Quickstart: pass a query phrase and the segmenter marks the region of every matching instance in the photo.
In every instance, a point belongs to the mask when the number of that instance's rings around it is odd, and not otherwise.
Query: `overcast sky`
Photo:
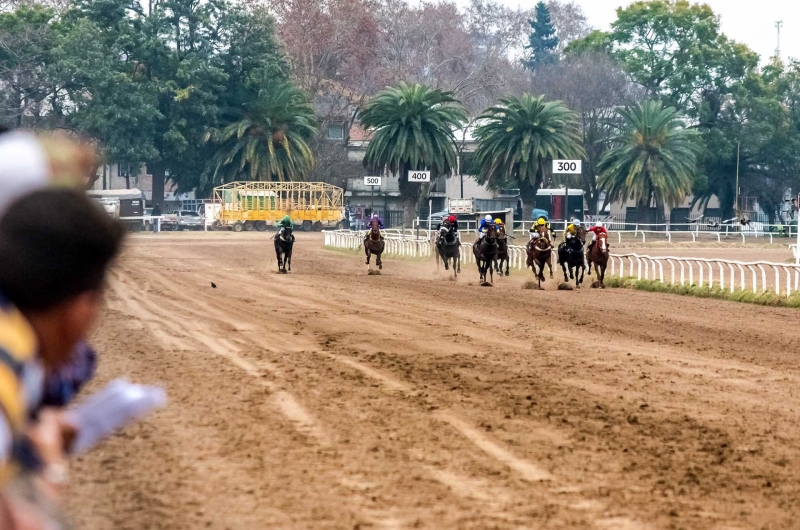
[[[791,57],[800,58],[800,0],[706,0],[716,14],[721,16],[722,31],[730,38],[746,44],[760,55],[763,61],[774,54],[777,42],[775,22],[782,19],[784,24],[781,30],[781,49],[783,58]],[[603,30],[607,30],[616,17],[615,12],[616,8],[630,4],[630,0],[573,0],[582,7],[593,27]],[[530,10],[537,2],[533,0],[498,0],[512,7],[520,6]]]

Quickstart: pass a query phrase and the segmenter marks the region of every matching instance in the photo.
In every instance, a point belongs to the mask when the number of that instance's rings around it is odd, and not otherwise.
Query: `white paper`
[[[79,454],[91,448],[100,440],[120,428],[166,404],[166,394],[162,388],[135,384],[122,380],[114,380],[75,408],[67,412],[67,420],[77,429],[77,436],[71,448],[71,454]]]

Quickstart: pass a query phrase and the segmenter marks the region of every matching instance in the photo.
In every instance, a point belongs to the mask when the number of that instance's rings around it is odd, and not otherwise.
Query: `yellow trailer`
[[[265,230],[288,214],[294,223],[304,231],[320,230],[324,227],[341,228],[344,215],[343,203],[344,189],[323,182],[284,182],[236,181],[214,188],[213,193],[213,210],[215,214],[215,227],[229,226],[235,231]]]

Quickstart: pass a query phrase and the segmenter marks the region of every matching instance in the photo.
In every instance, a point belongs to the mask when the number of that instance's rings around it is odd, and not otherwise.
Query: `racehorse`
[[[282,229],[283,230],[274,236],[274,243],[278,264],[278,271],[281,273],[287,273],[287,266],[290,273],[291,269],[291,260],[293,245],[292,232],[292,228],[286,227]]]
[[[503,273],[503,264],[505,261],[505,276],[509,276],[509,252],[507,235],[505,231],[505,227],[501,226],[498,230],[498,247],[497,258],[495,262],[495,269],[502,277]]]
[[[529,241],[527,248],[527,265],[537,277],[539,289],[541,289],[541,283],[545,281],[544,272],[545,263],[549,267],[550,277],[553,280],[552,253],[552,245],[547,227],[543,225],[536,228],[539,235],[537,239]],[[538,274],[536,268],[537,264],[539,269]]]
[[[476,241],[473,246],[473,250],[480,277],[481,284],[487,284],[486,279],[487,271],[490,275],[491,281],[489,284],[493,283],[493,262],[497,259],[498,247],[498,234],[496,226],[490,223],[483,238]]]
[[[366,264],[370,266],[370,258],[373,253],[376,257],[376,264],[380,270],[382,267],[381,255],[385,247],[385,243],[381,238],[379,219],[373,217],[370,221],[370,230],[364,242],[366,258]]]
[[[437,249],[437,254],[441,259],[444,264],[445,270],[449,270],[449,260],[453,259],[453,269],[455,278],[460,271],[460,247],[459,240],[455,231],[447,220],[442,226],[439,232],[439,240],[436,245]],[[437,258],[437,270],[440,262]]]
[[[580,286],[583,281],[585,269],[585,264],[584,245],[582,239],[577,235],[560,244],[558,251],[559,263],[561,264],[566,284],[569,280],[567,277],[567,268],[569,268],[569,279],[575,278],[576,288],[580,288]],[[585,238],[585,230],[583,235]]]
[[[604,278],[609,258],[609,248],[607,239],[609,235],[601,232],[597,237],[595,243],[587,254],[588,270],[590,276],[593,263],[597,272],[601,288],[605,288],[604,283]]]

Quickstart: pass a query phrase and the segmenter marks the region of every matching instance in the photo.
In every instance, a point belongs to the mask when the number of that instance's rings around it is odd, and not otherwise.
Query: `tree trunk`
[[[95,162],[92,166],[84,189],[88,190],[92,189],[95,183],[101,176],[98,172],[100,166],[100,162]],[[105,178],[104,180],[104,190],[105,188]],[[105,166],[104,168],[104,174],[105,172]]]
[[[159,162],[151,165],[152,183],[152,201],[151,199],[152,206],[158,206],[163,209],[164,198],[165,194],[166,168],[163,164]]]
[[[413,222],[416,218],[418,213],[416,200],[408,197],[403,197],[403,225],[408,228],[413,228]]]
[[[637,223],[641,225],[649,222],[648,217],[650,206],[650,201],[646,199],[641,199],[637,205]]]

